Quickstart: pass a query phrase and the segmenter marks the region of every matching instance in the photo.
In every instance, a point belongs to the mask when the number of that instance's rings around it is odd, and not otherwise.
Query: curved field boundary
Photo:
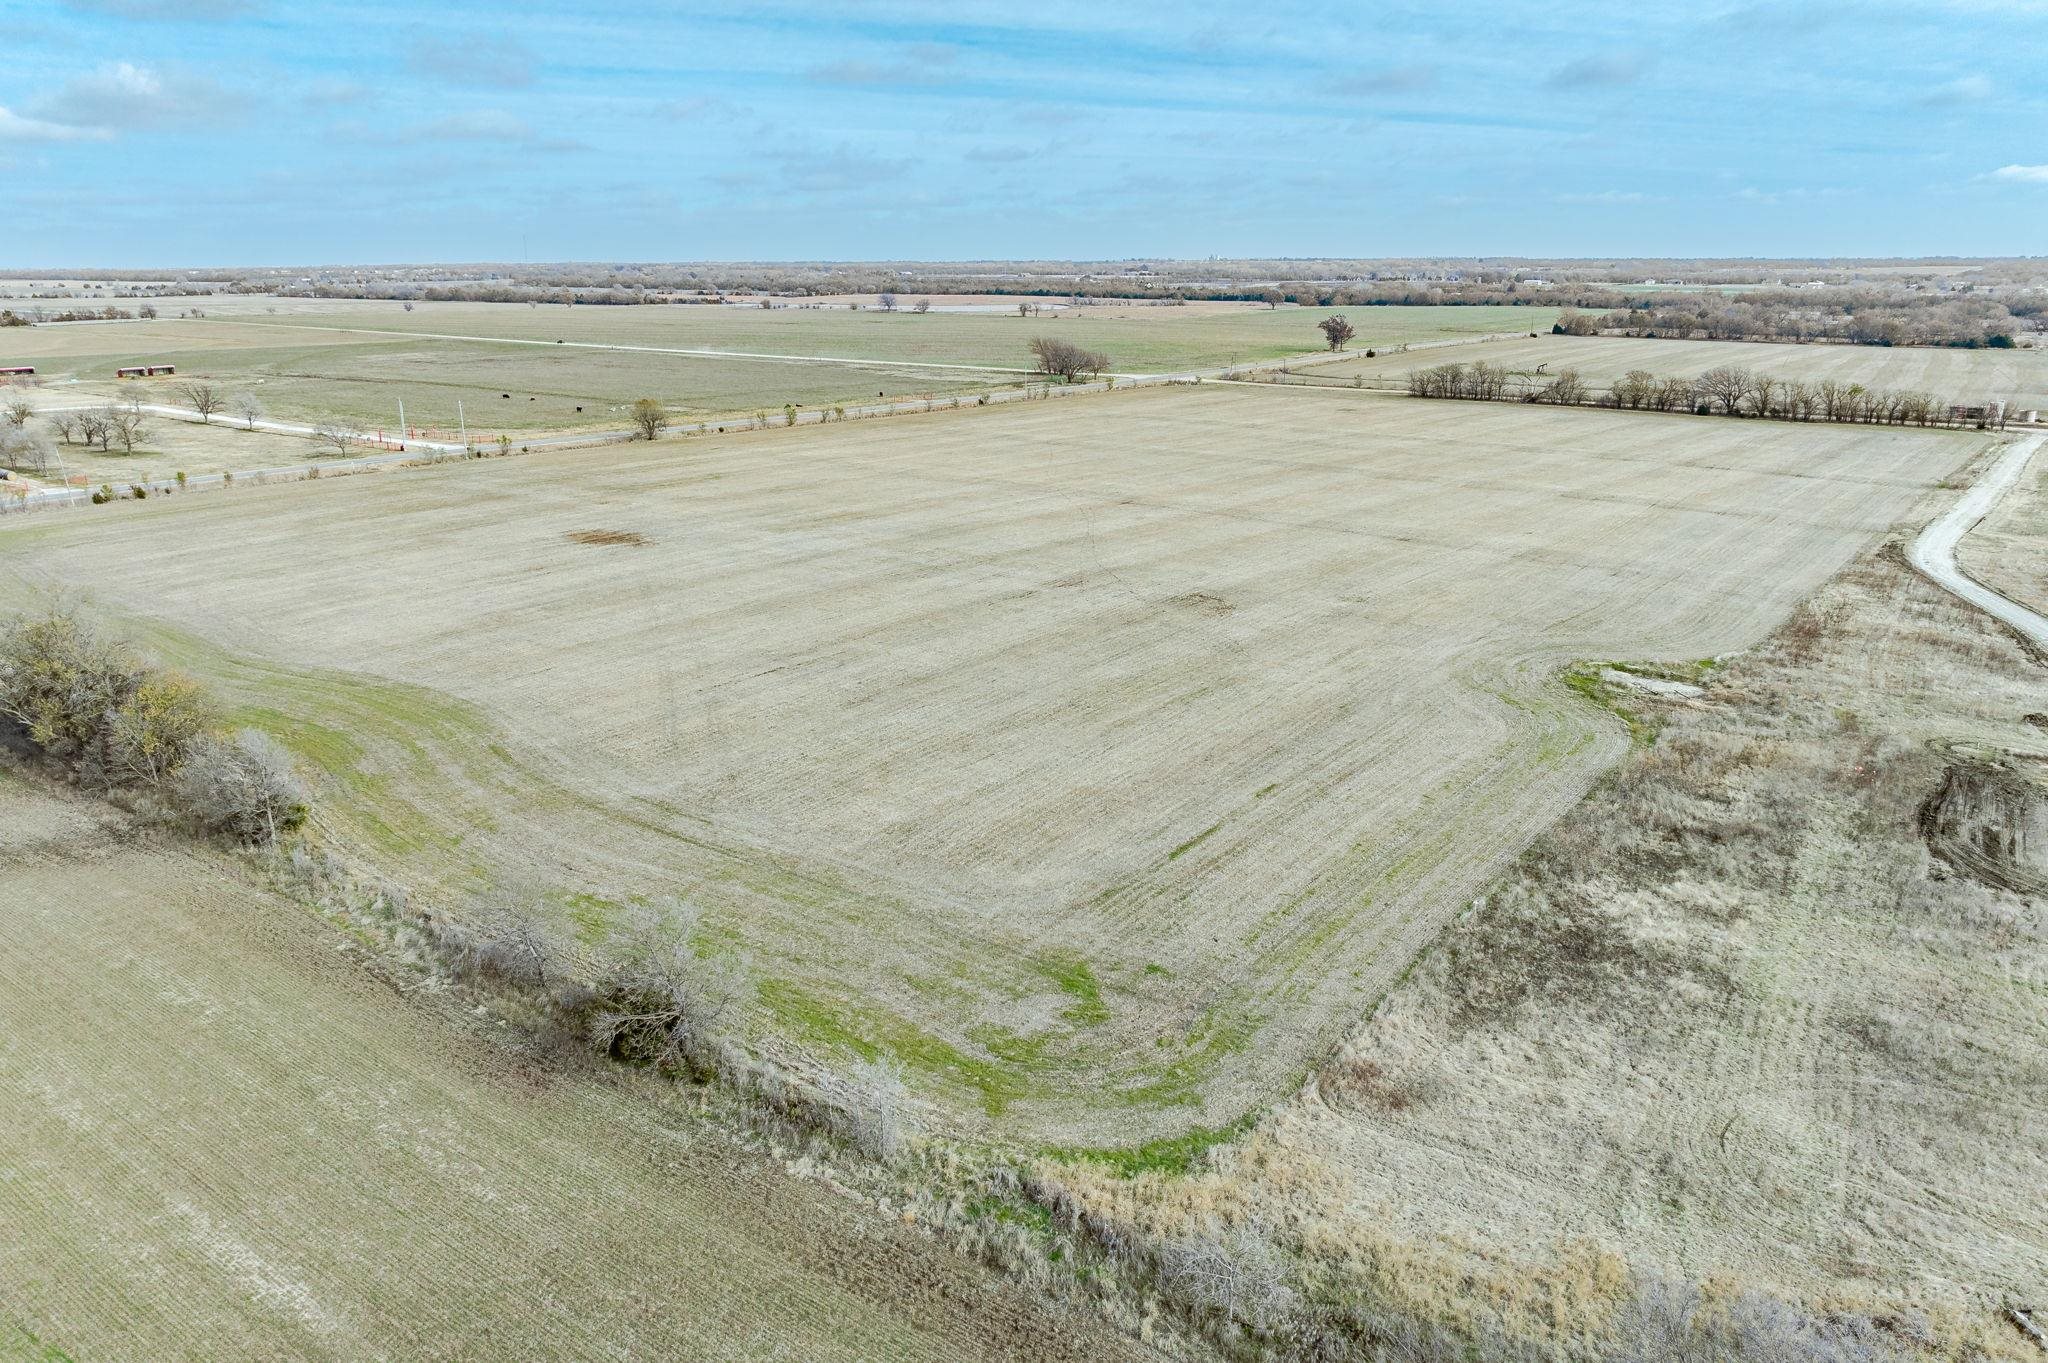
[[[1914,567],[1948,591],[2006,623],[2040,647],[2048,647],[2048,618],[1972,579],[1959,567],[1954,553],[1961,539],[1990,513],[2017,482],[2035,453],[2048,437],[2034,436],[2016,441],[1947,513],[1928,526],[1915,540],[1908,555]]]

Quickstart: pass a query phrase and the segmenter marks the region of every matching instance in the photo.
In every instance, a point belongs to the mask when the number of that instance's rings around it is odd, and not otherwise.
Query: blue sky
[[[493,260],[1120,258],[1147,255],[2048,254],[2048,0],[1888,3],[1256,4],[878,0],[864,5],[507,3],[438,7],[371,0],[0,0],[0,266],[37,267]]]

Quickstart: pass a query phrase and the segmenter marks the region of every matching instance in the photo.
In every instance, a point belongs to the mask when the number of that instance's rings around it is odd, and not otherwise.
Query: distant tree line
[[[56,310],[37,307],[18,313],[12,310],[0,310],[0,327],[30,326],[40,323],[134,319],[139,314],[111,306],[96,309],[74,309]],[[152,317],[156,315],[154,308],[145,307],[141,311],[141,316]]]
[[[1853,344],[2009,348],[2048,308],[2039,297],[2021,296],[2008,301],[1978,296],[1887,295],[1871,291],[1842,291],[1824,295],[1778,292],[1734,298],[1714,293],[1636,299],[1593,320],[1581,314],[1566,313],[1552,329],[1563,334],[1616,334],[1635,337],[1806,342],[1827,341]]]
[[[1415,397],[1517,402],[1789,420],[1904,426],[2003,426],[2005,409],[1994,403],[1958,408],[1924,392],[1872,388],[1831,379],[1813,383],[1782,379],[1735,366],[1717,367],[1696,378],[1659,377],[1645,370],[1631,370],[1605,391],[1596,390],[1571,368],[1547,377],[1512,374],[1502,366],[1481,362],[1472,364],[1450,363],[1409,373],[1408,393]]]

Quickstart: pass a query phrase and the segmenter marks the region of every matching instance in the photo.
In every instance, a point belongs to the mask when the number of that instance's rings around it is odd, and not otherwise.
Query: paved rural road
[[[1928,526],[1915,540],[1909,552],[1910,563],[1945,589],[2005,622],[2042,647],[2048,648],[2048,618],[1998,593],[1968,577],[1957,564],[1954,551],[1962,538],[1988,514],[2018,480],[2047,437],[2037,435],[2017,440],[1948,512]]]

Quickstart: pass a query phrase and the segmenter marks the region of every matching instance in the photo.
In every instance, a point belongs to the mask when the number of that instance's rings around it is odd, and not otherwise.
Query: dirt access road
[[[1928,526],[1915,540],[1908,556],[1915,567],[1953,594],[1995,616],[2040,646],[2048,647],[2048,618],[1969,578],[1956,563],[1955,551],[1962,538],[1991,512],[2016,483],[2048,437],[2037,435],[2016,440],[1950,511]]]

